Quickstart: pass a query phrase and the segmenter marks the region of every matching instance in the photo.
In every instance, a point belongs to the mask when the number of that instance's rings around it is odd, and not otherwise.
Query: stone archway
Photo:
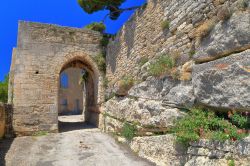
[[[62,66],[60,70],[59,75],[65,70],[69,68],[77,68],[85,70],[88,74],[88,77],[85,83],[85,94],[86,94],[84,118],[86,122],[92,123],[94,125],[98,126],[99,117],[98,98],[98,91],[99,79],[100,75],[97,67],[95,63],[89,56],[79,53],[71,53],[72,58],[69,58]],[[58,76],[58,90],[59,92],[60,83],[59,78],[60,80],[60,76]],[[59,105],[59,95],[58,93],[58,98],[57,105]],[[83,56],[79,56],[79,54],[81,55]]]
[[[9,89],[10,93],[9,98],[10,104],[13,104],[13,108],[14,112],[13,117],[13,127],[16,135],[31,135],[36,132],[43,131],[54,132],[58,132],[58,100],[59,78],[60,73],[63,69],[73,65],[88,70],[91,78],[88,82],[88,97],[87,120],[92,123],[97,125],[99,112],[97,103],[99,103],[103,101],[102,77],[93,59],[103,51],[100,43],[102,36],[99,32],[83,29],[55,26],[57,25],[44,24],[19,21],[18,40],[17,48],[14,49],[12,57],[12,62],[10,74],[10,84]]]

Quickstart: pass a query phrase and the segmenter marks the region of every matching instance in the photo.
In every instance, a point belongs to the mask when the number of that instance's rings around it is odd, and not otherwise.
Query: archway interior
[[[62,67],[60,74],[59,86],[58,99],[58,109],[59,131],[65,131],[77,129],[88,128],[91,126],[89,124],[91,113],[96,107],[97,99],[97,86],[95,83],[96,78],[93,70],[90,65],[79,60],[72,60]]]

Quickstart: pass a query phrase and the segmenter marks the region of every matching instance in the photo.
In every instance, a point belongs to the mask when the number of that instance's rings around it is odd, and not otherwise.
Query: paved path
[[[106,134],[95,128],[89,129],[83,129],[71,131],[68,131],[56,134],[50,134],[45,136],[33,137],[24,137],[16,138],[12,144],[5,158],[6,160],[6,166],[148,166],[153,165],[134,155],[133,153],[121,145],[115,142],[113,138]]]

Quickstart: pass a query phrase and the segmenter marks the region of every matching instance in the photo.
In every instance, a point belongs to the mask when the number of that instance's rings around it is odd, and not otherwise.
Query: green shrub
[[[142,57],[139,62],[139,66],[141,67],[149,61],[150,60],[146,57]]]
[[[127,122],[126,121],[123,125],[121,132],[121,135],[127,139],[128,140],[132,140],[136,135],[137,130],[136,126]]]
[[[90,24],[84,27],[91,30],[97,31],[101,33],[103,33],[105,31],[106,27],[104,23],[100,22],[94,22]]]
[[[235,166],[235,162],[234,159],[229,159],[228,162],[228,166]]]
[[[230,118],[233,124],[238,126],[238,127],[242,128],[247,126],[248,121],[247,117],[245,117],[237,113],[233,114]]]
[[[231,140],[237,140],[242,139],[245,135],[244,133],[240,133],[238,132],[238,128],[228,121],[223,118],[217,116],[214,112],[203,109],[192,109],[188,114],[188,115],[176,123],[175,127],[173,128],[173,132],[175,133],[177,137],[177,141],[183,143],[183,144],[187,144],[190,142],[196,141],[202,138],[216,140],[220,141]]]
[[[105,72],[106,70],[106,62],[104,54],[98,54],[98,55],[94,57],[95,62],[96,62],[99,69],[101,71]]]
[[[248,3],[247,0],[240,0],[239,2],[238,0],[238,5],[239,9],[244,10],[248,7]]]
[[[7,103],[8,99],[8,86],[9,76],[8,75],[6,76],[5,77],[4,81],[0,82],[0,102]]]
[[[101,41],[101,44],[103,47],[107,47],[108,44],[110,39],[111,38],[115,37],[115,35],[109,34],[103,34],[103,37]]]
[[[170,29],[169,28],[170,26],[170,22],[167,20],[166,20],[162,22],[161,25],[162,30]]]
[[[196,50],[191,50],[189,53],[189,58],[192,59],[196,52],[194,51]]]
[[[157,59],[156,62],[149,65],[149,71],[148,71],[150,75],[155,76],[160,76],[165,74],[170,73],[170,71],[175,65],[175,61],[172,57],[165,55],[163,55]]]
[[[36,136],[36,137],[40,136],[44,136],[48,135],[48,131],[38,131],[32,134],[34,135],[31,136]]]
[[[108,88],[109,81],[107,77],[104,77],[103,82],[103,84],[104,88]]]
[[[128,75],[124,76],[119,82],[119,87],[123,89],[129,89],[134,85],[135,81],[132,76]]]

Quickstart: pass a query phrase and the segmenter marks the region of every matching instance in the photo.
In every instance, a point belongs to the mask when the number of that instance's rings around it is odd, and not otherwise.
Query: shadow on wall
[[[120,37],[122,32],[120,31],[119,31],[114,40],[112,40],[108,46],[107,53],[108,53],[107,60],[107,65],[110,66],[112,72],[113,74],[116,70],[116,68],[117,58],[120,53],[121,49],[121,42]]]
[[[6,164],[5,157],[7,153],[10,148],[12,143],[14,140],[14,138],[10,139],[6,139],[0,140],[0,164],[1,166],[5,166]]]
[[[129,21],[125,24],[124,29],[125,35],[124,33],[124,38],[126,43],[127,49],[127,57],[128,59],[131,55],[131,52],[134,46],[135,33],[136,25],[136,21],[133,20],[137,18],[134,16],[135,17],[131,17]]]

